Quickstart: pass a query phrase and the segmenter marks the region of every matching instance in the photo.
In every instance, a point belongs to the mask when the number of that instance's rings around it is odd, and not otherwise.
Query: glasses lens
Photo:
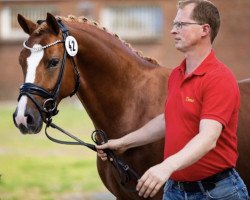
[[[174,27],[179,30],[180,29],[182,28],[182,23],[180,22],[175,22],[173,23],[173,27]]]

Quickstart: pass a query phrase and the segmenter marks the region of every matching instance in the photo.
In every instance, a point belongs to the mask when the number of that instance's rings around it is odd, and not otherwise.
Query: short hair
[[[207,0],[182,0],[178,2],[178,9],[183,9],[186,5],[194,3],[195,5],[194,9],[191,15],[191,18],[199,23],[204,24],[209,24],[211,28],[211,32],[210,39],[212,44],[214,40],[218,33],[220,26],[220,15],[218,10],[216,6],[211,2]]]

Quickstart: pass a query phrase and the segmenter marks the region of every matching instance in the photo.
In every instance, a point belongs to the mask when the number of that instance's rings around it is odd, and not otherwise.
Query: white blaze
[[[44,54],[44,50],[43,49],[39,51],[31,51],[31,55],[27,58],[27,70],[26,74],[25,83],[34,83],[35,80],[36,70]],[[18,103],[17,110],[17,114],[15,118],[16,124],[18,125],[23,124],[26,128],[27,126],[27,118],[25,115],[26,106],[27,102],[27,96],[22,96],[19,101]],[[42,46],[38,44],[37,44],[36,44],[32,47],[34,48],[38,48]]]

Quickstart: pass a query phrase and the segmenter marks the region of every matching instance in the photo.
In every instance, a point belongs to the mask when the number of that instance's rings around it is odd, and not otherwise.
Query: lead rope
[[[97,151],[95,145],[88,143],[85,142],[68,132],[53,123],[51,119],[47,119],[49,120],[46,120],[45,134],[47,138],[56,143],[68,145],[79,145],[84,146],[96,152]],[[126,185],[133,179],[137,181],[140,177],[136,172],[125,163],[116,157],[116,156],[113,151],[109,149],[106,149],[103,151],[107,154],[108,160],[114,167],[117,171],[121,180],[121,185],[129,191],[132,192],[136,192],[135,188],[128,188]],[[106,133],[102,130],[96,130],[92,132],[91,137],[94,142],[98,145],[109,142]],[[54,138],[48,134],[48,128],[50,127],[56,129],[71,138],[77,142],[72,142],[60,140]]]

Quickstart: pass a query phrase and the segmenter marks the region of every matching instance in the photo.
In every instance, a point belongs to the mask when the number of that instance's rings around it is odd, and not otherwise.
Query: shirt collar
[[[214,50],[211,50],[210,54],[205,58],[202,62],[190,75],[190,76],[195,75],[203,75],[211,70],[215,67],[214,63],[215,63],[217,59],[216,59],[215,55]],[[178,69],[183,73],[181,74],[185,74],[186,66],[186,59],[184,59],[180,65]]]

